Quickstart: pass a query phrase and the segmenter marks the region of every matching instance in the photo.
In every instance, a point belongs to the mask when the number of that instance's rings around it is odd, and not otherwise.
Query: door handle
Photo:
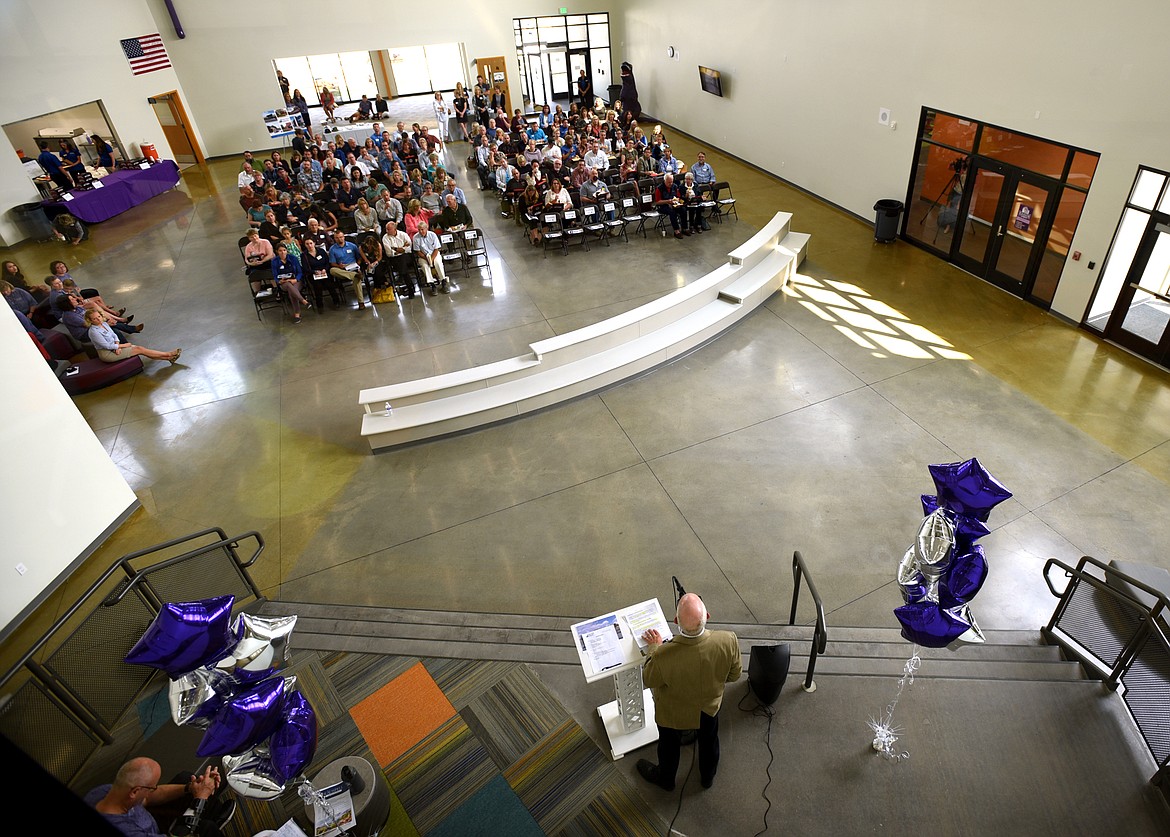
[[[1004,228],[1001,224],[997,230],[996,236],[998,237],[1002,237],[1004,233]]]

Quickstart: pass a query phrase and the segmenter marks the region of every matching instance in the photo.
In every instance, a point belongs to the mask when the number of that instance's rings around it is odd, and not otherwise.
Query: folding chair
[[[736,202],[728,182],[722,181],[714,184],[713,188],[716,193],[726,190],[727,197],[721,197],[717,199],[718,209],[718,213],[715,217],[721,222],[723,217],[729,214],[733,214],[738,222],[738,214],[735,206]]]
[[[448,265],[453,265],[455,270],[463,271],[466,265],[463,251],[459,241],[454,233],[444,232],[439,235],[441,250],[441,256],[444,267],[444,272],[449,275]]]
[[[647,237],[645,228],[647,221],[655,221],[654,229],[658,230],[664,222],[668,221],[668,217],[659,211],[656,207],[651,193],[645,193],[640,196],[641,208],[641,218],[636,232],[642,233],[644,238]]]
[[[623,214],[618,212],[616,205],[613,201],[607,201],[601,204],[602,222],[605,226],[607,234],[607,246],[610,238],[621,236],[629,243],[627,231],[629,221]],[[629,201],[632,206],[634,200],[628,198],[624,201]]]
[[[490,263],[486,248],[486,244],[481,230],[477,228],[467,228],[462,233],[462,239],[465,261],[465,270],[478,269],[483,266],[488,270],[489,279],[492,278]]]
[[[718,208],[717,200],[719,192],[717,186],[719,184],[711,183],[701,185],[700,194],[701,199],[699,203],[700,212],[705,213],[707,218],[712,218],[717,214]]]
[[[238,247],[244,266],[245,276],[254,304],[258,320],[262,321],[261,313],[265,308],[284,307],[283,297],[273,278],[270,268],[267,267],[252,269],[245,259],[244,250],[248,243],[248,237],[243,237],[238,240]]]
[[[620,204],[621,210],[621,216],[626,223],[627,227],[627,234],[629,225],[635,225],[634,228],[635,235],[640,228],[643,222],[643,217],[640,210],[641,201],[637,196],[622,197]]]
[[[542,213],[541,220],[541,227],[543,258],[547,258],[547,250],[550,245],[559,247],[565,256],[567,253],[564,241],[564,234],[561,224],[560,216],[556,212]]]
[[[601,217],[597,206],[593,204],[585,204],[582,209],[582,228],[587,236],[593,236],[599,240],[605,240],[606,246],[610,246],[607,239],[608,229]]]
[[[562,229],[566,254],[568,246],[575,244],[583,245],[585,250],[589,250],[584,228],[581,222],[581,212],[576,209],[567,209],[562,214]]]

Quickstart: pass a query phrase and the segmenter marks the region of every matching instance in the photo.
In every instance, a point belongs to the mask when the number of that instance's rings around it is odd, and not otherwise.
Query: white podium
[[[615,700],[601,706],[597,710],[606,730],[613,760],[621,759],[625,754],[656,741],[658,737],[651,691],[643,687],[642,673],[643,653],[638,639],[645,630],[655,627],[667,641],[672,635],[656,598],[571,625],[573,640],[588,684],[612,676],[615,690]]]

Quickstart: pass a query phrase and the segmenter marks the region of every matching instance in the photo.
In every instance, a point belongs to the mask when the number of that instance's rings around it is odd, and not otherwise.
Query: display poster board
[[[301,113],[281,107],[263,112],[262,118],[268,134],[272,138],[279,138],[292,135],[297,128],[304,128]]]

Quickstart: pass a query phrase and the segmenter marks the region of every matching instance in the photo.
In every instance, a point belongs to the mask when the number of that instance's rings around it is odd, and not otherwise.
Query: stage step
[[[558,665],[579,666],[578,656],[567,639],[570,624],[589,618],[534,615],[458,612],[269,601],[260,608],[265,615],[299,615],[294,641],[295,648],[438,658],[514,661]],[[1058,647],[1041,644],[1036,633],[1013,631],[987,631],[985,644],[948,649],[917,649],[922,662],[916,677],[933,678],[1064,682],[1086,679],[1080,664],[1064,660]],[[900,676],[913,648],[894,628],[832,627],[826,652],[817,658],[816,675],[861,676]],[[712,623],[711,628],[733,630],[739,636],[746,666],[752,646],[788,643],[791,647],[791,676],[803,678],[813,635],[812,626]]]

